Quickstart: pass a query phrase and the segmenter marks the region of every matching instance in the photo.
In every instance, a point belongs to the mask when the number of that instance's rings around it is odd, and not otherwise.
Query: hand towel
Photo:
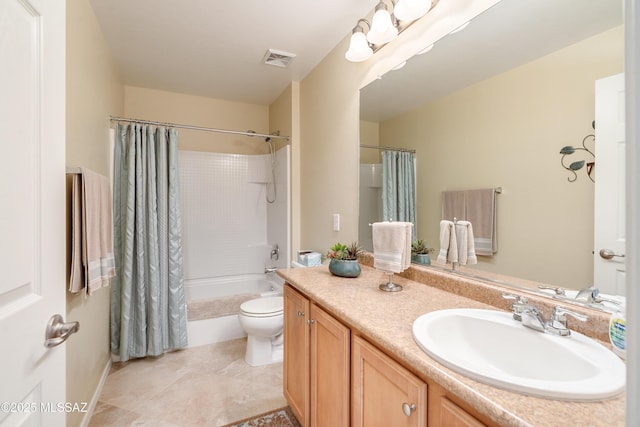
[[[386,271],[398,273],[403,271],[410,266],[411,237],[412,223],[408,222],[377,222],[372,224],[372,231],[374,258],[374,267]]]
[[[81,167],[83,202],[83,262],[85,269],[85,279],[86,291],[89,295],[100,287],[109,285],[109,279],[115,276],[115,262],[113,250],[113,230],[111,193],[109,183],[107,178],[88,169]]]
[[[453,221],[445,220],[440,220],[440,250],[436,262],[439,264],[458,262],[458,253],[456,233],[455,227]]]
[[[496,223],[496,204],[495,189],[491,188],[488,189],[466,190],[466,215],[465,219],[473,224],[475,235],[475,250],[477,255],[491,256],[497,252]]]
[[[466,200],[465,195],[465,191],[442,191],[442,219],[452,221],[459,219],[466,220],[466,208],[465,204]]]
[[[79,174],[72,174],[71,209],[72,232],[71,253],[71,266],[69,292],[77,293],[83,290],[88,295],[103,286],[107,286],[111,278],[115,276],[115,261],[113,251],[113,209],[109,182],[107,178],[85,168],[81,168]]]
[[[459,265],[477,264],[477,259],[475,251],[473,229],[471,222],[467,221],[457,221],[455,224],[456,239],[458,251],[458,261]]]

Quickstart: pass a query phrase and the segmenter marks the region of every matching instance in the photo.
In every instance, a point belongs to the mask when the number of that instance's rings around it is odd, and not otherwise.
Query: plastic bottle
[[[626,308],[623,304],[619,310],[612,313],[609,324],[609,338],[613,348],[613,352],[623,359],[626,359]]]

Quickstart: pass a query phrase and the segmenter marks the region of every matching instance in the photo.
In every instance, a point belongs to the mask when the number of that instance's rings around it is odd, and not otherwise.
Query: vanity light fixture
[[[345,55],[346,59],[352,62],[358,62],[365,61],[373,55],[373,51],[364,33],[364,28],[360,25],[363,21],[370,29],[371,25],[370,23],[364,19],[360,19],[352,31],[349,48]]]
[[[415,21],[431,10],[432,6],[432,0],[388,0],[392,6],[391,11],[384,0],[380,0],[376,7],[371,23],[361,18],[353,29],[348,50],[345,55],[346,59],[352,62],[360,62],[369,59],[376,50],[395,39],[400,33]],[[361,23],[366,23],[369,28],[367,34]]]

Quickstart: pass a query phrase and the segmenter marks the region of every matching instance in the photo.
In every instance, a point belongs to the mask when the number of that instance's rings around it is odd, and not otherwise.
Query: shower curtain
[[[388,220],[410,222],[414,224],[412,228],[412,240],[416,240],[415,197],[415,164],[413,154],[409,152],[405,152],[386,150],[382,152],[382,190],[383,220]]]
[[[112,283],[111,314],[111,352],[124,361],[134,358],[159,355],[169,350],[187,347],[187,323],[183,273],[181,216],[179,194],[177,136],[175,129],[140,124],[124,125],[118,124],[116,128],[114,179],[114,241],[117,273]]]

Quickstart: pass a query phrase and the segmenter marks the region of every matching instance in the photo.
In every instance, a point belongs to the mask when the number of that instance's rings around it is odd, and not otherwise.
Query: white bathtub
[[[244,294],[259,294],[282,293],[283,281],[280,277],[273,273],[269,274],[251,274],[228,276],[213,278],[185,280],[185,289],[187,301],[207,299]]]
[[[185,291],[188,304],[195,301],[232,299],[240,295],[245,295],[253,297],[259,297],[281,295],[283,291],[283,280],[275,274],[247,274],[214,278],[190,280],[185,280]],[[193,347],[241,338],[246,335],[239,322],[237,314],[231,314],[200,320],[189,320],[188,328],[189,347]]]

